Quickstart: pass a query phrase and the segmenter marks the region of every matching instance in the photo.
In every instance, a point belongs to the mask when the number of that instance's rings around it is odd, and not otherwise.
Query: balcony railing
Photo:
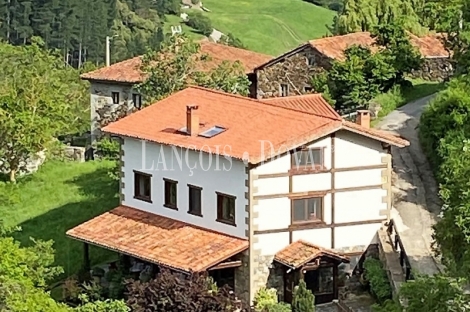
[[[405,276],[406,281],[415,279],[414,278],[411,272],[411,268],[410,263],[402,242],[395,224],[392,218],[389,222],[387,229],[387,233],[392,243],[394,249],[399,255],[399,260]]]

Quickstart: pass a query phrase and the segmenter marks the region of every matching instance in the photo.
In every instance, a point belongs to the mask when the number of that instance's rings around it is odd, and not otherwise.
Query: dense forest
[[[47,48],[59,49],[64,57],[64,61],[74,65],[88,61],[95,63],[103,63],[105,58],[105,46],[106,36],[115,36],[111,42],[113,61],[124,59],[144,52],[146,47],[153,44],[161,39],[162,31],[157,29],[162,27],[166,14],[178,14],[180,7],[180,0],[16,0],[0,0],[0,40],[16,45],[27,44],[33,36],[40,36],[44,41]]]

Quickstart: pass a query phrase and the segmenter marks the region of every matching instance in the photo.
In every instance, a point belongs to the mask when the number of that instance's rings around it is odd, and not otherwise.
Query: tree
[[[144,82],[136,86],[137,91],[146,96],[146,104],[150,104],[162,99],[172,94],[185,88],[190,84],[195,84],[201,86],[244,95],[248,94],[250,83],[239,63],[232,64],[225,62],[220,65],[208,73],[200,71],[201,65],[210,60],[208,56],[201,53],[200,48],[200,44],[193,41],[184,35],[175,35],[166,39],[158,51],[150,51],[143,56],[141,68],[146,78]]]
[[[311,291],[307,289],[306,284],[304,280],[300,280],[299,284],[294,292],[292,304],[292,312],[314,312],[315,310],[314,301],[315,303],[315,298]]]
[[[87,127],[89,118],[86,112],[89,105],[87,84],[79,80],[78,71],[65,65],[60,55],[53,51],[46,51],[40,39],[33,38],[33,43],[29,46],[15,47],[5,44],[0,45],[1,63],[2,70],[0,77],[0,138],[0,154],[2,158],[0,165],[0,170],[10,174],[10,181],[15,182],[17,173],[26,166],[26,160],[31,156],[45,149],[57,135],[75,133]]]
[[[345,59],[333,61],[331,69],[325,73],[318,74],[313,77],[313,85],[320,91],[328,91],[335,103],[335,109],[346,112],[362,107],[367,107],[370,101],[380,93],[386,92],[396,85],[404,85],[406,75],[419,68],[422,63],[421,56],[415,47],[411,45],[407,33],[400,24],[392,23],[375,27],[371,35],[376,41],[372,48],[378,51],[374,52],[370,47],[358,46],[351,46],[344,51]]]
[[[134,281],[127,281],[127,305],[135,312],[165,311],[182,312],[192,311],[193,312],[204,312],[211,311],[218,312],[235,310],[235,298],[226,287],[222,287],[216,290],[211,290],[210,281],[205,273],[201,274],[195,273],[190,275],[186,279],[179,277],[167,270],[162,270],[155,279],[148,282]]]
[[[187,25],[191,27],[198,31],[205,36],[210,36],[213,30],[213,28],[210,19],[206,16],[199,12],[191,12],[188,14],[188,18]]]
[[[54,256],[53,241],[43,241],[31,239],[32,243],[31,247],[21,247],[19,242],[15,241],[10,235],[16,231],[21,230],[18,228],[6,228],[0,221],[0,249],[2,252],[2,257],[0,257],[0,311],[5,312],[82,312],[129,312],[123,301],[110,301],[112,300],[90,302],[87,300],[76,309],[72,309],[64,304],[55,302],[45,288],[49,282],[64,271],[61,267],[53,266],[54,260]]]

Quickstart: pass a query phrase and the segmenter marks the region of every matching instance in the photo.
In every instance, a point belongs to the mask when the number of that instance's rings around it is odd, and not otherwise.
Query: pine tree
[[[294,292],[292,304],[292,312],[314,312],[315,310],[314,301],[315,303],[315,298],[311,291],[307,289],[306,284],[304,280],[300,280],[299,284]]]

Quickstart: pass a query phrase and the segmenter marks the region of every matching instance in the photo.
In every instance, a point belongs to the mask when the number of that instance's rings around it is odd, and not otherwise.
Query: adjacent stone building
[[[298,95],[312,92],[311,79],[313,73],[329,69],[333,60],[344,60],[344,51],[352,45],[373,46],[374,40],[369,32],[360,32],[339,36],[327,37],[310,41],[278,57],[271,60],[255,69],[256,79],[256,95],[257,99]],[[446,80],[453,71],[448,52],[445,48],[440,35],[431,35],[420,38],[411,34],[411,43],[418,48],[425,60],[422,69],[412,73],[413,77],[429,80]]]
[[[132,112],[141,108],[143,101],[143,96],[134,89],[134,86],[142,82],[145,78],[140,70],[141,61],[141,57],[139,56],[105,67],[81,75],[82,79],[90,81],[91,132],[91,142],[94,147],[96,139],[100,137],[101,133],[100,129],[110,123]],[[201,52],[209,57],[209,59],[198,64],[198,69],[202,71],[208,71],[214,69],[224,61],[234,62],[239,61],[245,69],[248,78],[252,83],[251,96],[255,97],[256,92],[254,80],[255,78],[253,71],[256,67],[270,60],[272,56],[262,54],[247,50],[210,42],[208,41],[201,41]]]

